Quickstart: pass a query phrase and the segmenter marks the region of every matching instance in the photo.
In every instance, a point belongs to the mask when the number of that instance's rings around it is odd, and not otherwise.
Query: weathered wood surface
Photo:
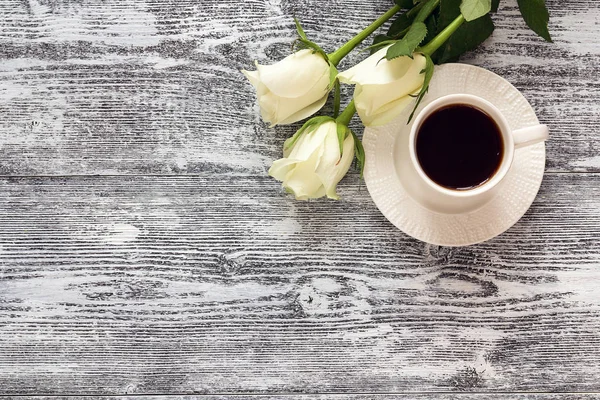
[[[499,399],[592,399],[600,389],[600,143],[597,139],[599,122],[600,4],[595,0],[549,0],[555,44],[545,44],[524,27],[513,0],[503,0],[493,38],[464,60],[500,73],[523,91],[552,131],[548,147],[548,174],[532,210],[506,234],[479,246],[455,249],[426,245],[402,235],[380,215],[355,173],[340,185],[343,202],[294,202],[265,173],[294,127],[270,129],[260,122],[251,87],[238,72],[256,58],[265,63],[284,57],[294,36],[292,15],[300,17],[309,35],[333,49],[386,9],[391,2],[259,0],[250,1],[90,0],[83,1],[3,0],[0,4],[0,308],[0,394],[106,395],[207,393],[219,396],[203,398],[318,398],[481,399],[506,391]],[[514,393],[548,391],[573,392],[562,395]]]
[[[549,174],[538,199],[525,218],[506,234],[481,245],[455,249],[432,246],[410,239],[393,228],[371,203],[363,184],[355,177],[348,178],[342,188],[343,202],[296,202],[281,193],[278,184],[265,177],[171,177],[5,178],[0,181],[0,258],[3,268],[0,284],[0,387],[4,393],[163,393],[290,392],[501,391],[600,391],[600,295],[600,191],[595,174]]]
[[[158,399],[177,400],[276,400],[284,399],[297,400],[428,400],[432,399],[441,400],[476,400],[489,399],[491,394],[483,393],[464,393],[390,394],[354,394],[294,395],[280,393],[271,395],[248,395],[242,394],[230,395],[197,395],[163,396],[60,396],[50,396],[28,397],[38,400],[72,400],[76,399],[87,400],[154,400]],[[600,394],[569,394],[543,393],[533,394],[511,393],[495,393],[492,399],[499,400],[595,400],[600,399]]]
[[[295,34],[292,17],[295,13],[302,21],[311,37],[331,51],[390,6],[390,0],[336,0],[331,2],[279,0],[232,1],[98,0],[79,2],[39,0],[5,0],[0,3],[0,141],[0,173],[7,175],[236,173],[263,175],[273,159],[279,156],[283,139],[294,131],[294,127],[271,129],[260,123],[252,89],[238,70],[252,67],[253,59],[271,63],[287,54]],[[518,86],[539,112],[540,119],[551,126],[552,138],[548,143],[548,167],[550,171],[600,171],[600,143],[596,138],[599,123],[600,5],[597,0],[549,0],[555,44],[545,43],[525,27],[513,0],[503,0],[493,39],[464,61],[489,68]],[[365,55],[353,55],[343,66]]]

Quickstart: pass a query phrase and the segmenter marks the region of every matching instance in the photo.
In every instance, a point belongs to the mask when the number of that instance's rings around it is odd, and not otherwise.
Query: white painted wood
[[[0,343],[0,387],[4,393],[86,394],[165,393],[349,392],[378,393],[413,391],[599,391],[600,366],[600,297],[597,292],[600,278],[600,199],[597,175],[548,174],[538,199],[526,216],[507,233],[485,244],[464,248],[440,248],[412,240],[393,228],[372,204],[362,182],[352,175],[342,183],[344,201],[297,202],[282,193],[277,182],[265,177],[157,177],[5,178],[0,181]]]
[[[256,395],[237,394],[219,395],[211,395],[147,396],[71,396],[67,397],[51,396],[29,397],[40,400],[59,400],[84,399],[107,400],[115,399],[130,400],[154,400],[158,399],[179,400],[266,400],[286,399],[295,400],[427,400],[431,399],[448,400],[479,400],[484,399],[511,400],[595,400],[600,398],[600,394],[546,393],[529,394],[519,393],[446,393],[408,394],[328,394],[316,395],[277,393],[278,394]]]
[[[268,64],[287,55],[295,34],[292,15],[300,17],[310,37],[332,51],[389,7],[390,0],[308,2],[281,0],[234,1],[98,0],[79,2],[39,0],[4,0],[0,5],[0,173],[6,175],[239,173],[261,175],[280,154],[282,142],[296,127],[268,128],[260,121],[252,87],[238,71],[253,66],[254,58]],[[551,28],[556,43],[545,43],[526,28],[513,0],[505,0],[495,19],[498,27],[489,42],[463,60],[495,71],[520,88],[552,130],[547,162],[550,171],[600,171],[600,149],[597,138],[600,111],[598,82],[600,59],[600,9],[596,0],[547,0],[552,14]],[[348,66],[365,55],[353,54],[340,68]]]
[[[548,148],[548,174],[532,210],[506,234],[478,246],[456,249],[425,245],[401,234],[380,215],[355,171],[339,185],[344,201],[295,202],[265,172],[295,127],[268,128],[260,122],[251,87],[238,71],[254,61],[273,62],[285,56],[294,37],[293,14],[301,19],[308,34],[331,51],[389,7],[389,1],[198,0],[2,0],[0,8],[0,395],[71,395],[216,394],[209,399],[226,398],[421,399],[593,399],[600,390],[600,240],[600,163],[597,133],[599,111],[600,9],[596,0],[548,0],[554,44],[544,43],[525,28],[513,0],[503,0],[493,38],[463,61],[490,68],[520,88],[552,130]],[[342,65],[350,65],[362,56],[354,55]]]

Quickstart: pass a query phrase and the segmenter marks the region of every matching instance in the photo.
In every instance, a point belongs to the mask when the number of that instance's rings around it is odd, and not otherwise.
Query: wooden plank
[[[278,183],[268,178],[247,176],[14,178],[0,178],[0,390],[2,394],[294,393],[379,393],[445,391],[545,391],[596,392],[600,390],[600,297],[596,286],[600,276],[600,190],[598,174],[549,174],[531,211],[507,233],[491,241],[467,248],[443,248],[414,241],[392,227],[374,207],[362,182],[352,175],[342,183],[343,201],[296,202],[281,192]]]
[[[387,394],[329,394],[301,395],[285,393],[278,394],[252,395],[241,394],[231,395],[190,395],[168,396],[73,396],[66,397],[60,396],[30,396],[25,398],[40,400],[84,400],[88,399],[101,400],[114,400],[118,399],[145,400],[165,399],[170,400],[226,400],[230,399],[239,400],[274,400],[279,399],[302,400],[427,400],[431,399],[442,400],[479,400],[486,399],[507,400],[595,400],[600,398],[600,394],[566,393],[539,393],[535,394],[527,393],[435,393]]]
[[[349,0],[316,3],[312,2],[250,1],[241,6],[239,1],[178,1],[176,8],[170,0],[92,0],[84,2],[52,2],[36,0],[5,0],[0,6],[0,175],[171,174],[224,173],[264,175],[271,162],[280,156],[283,140],[294,132],[296,126],[269,129],[259,120],[254,91],[238,70],[251,67],[254,59],[268,64],[285,56],[295,35],[292,16],[298,15],[310,36],[332,51],[390,6],[391,0],[360,2]],[[548,144],[548,170],[600,172],[599,144],[597,136],[600,88],[597,83],[600,48],[596,39],[600,34],[598,0],[549,0],[555,44],[546,44],[526,29],[516,9],[515,0],[504,0],[501,12],[495,17],[498,27],[492,40],[464,61],[484,66],[506,77],[522,91],[539,112],[541,120],[551,126],[552,138]],[[365,55],[354,54],[341,68],[351,65]]]

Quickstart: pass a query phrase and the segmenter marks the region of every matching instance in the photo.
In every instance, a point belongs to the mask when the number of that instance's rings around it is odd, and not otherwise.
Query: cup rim
[[[443,194],[455,197],[465,198],[477,196],[490,190],[497,186],[504,178],[508,172],[512,164],[514,157],[514,142],[508,122],[499,109],[490,102],[478,96],[467,94],[451,94],[441,97],[433,101],[423,108],[416,117],[410,131],[409,144],[409,152],[412,163],[421,179],[431,188]],[[435,182],[427,175],[421,166],[416,153],[416,140],[418,131],[423,121],[431,114],[438,109],[451,104],[467,104],[479,109],[489,115],[495,122],[499,128],[503,142],[504,152],[501,162],[495,173],[485,182],[473,188],[461,190],[450,189]]]

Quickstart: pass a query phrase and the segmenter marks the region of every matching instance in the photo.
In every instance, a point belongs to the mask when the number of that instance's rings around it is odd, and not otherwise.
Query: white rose
[[[288,124],[296,122],[310,116],[322,108],[327,99],[330,82],[330,67],[327,61],[321,55],[310,50],[306,49],[297,52],[272,65],[263,66],[256,63],[257,71],[242,71],[257,91],[258,100],[261,110],[261,115],[264,121],[274,126],[278,124]]]
[[[343,153],[340,157],[340,145],[337,134],[337,122],[330,120],[305,131],[290,148],[284,150],[284,158],[275,161],[269,171],[269,175],[282,182],[287,191],[293,193],[298,200],[304,200],[326,196],[333,199],[339,199],[336,190],[337,184],[347,173],[354,157],[354,135],[348,134],[343,143]]]
[[[389,61],[385,58],[387,47],[380,50],[352,68],[338,74],[339,81],[355,85],[354,98],[358,114],[365,126],[376,126],[383,125],[391,121],[399,114],[414,100],[413,96],[417,95],[423,86],[425,74],[420,73],[426,67],[426,59],[422,54],[414,53],[414,59],[404,56]]]

